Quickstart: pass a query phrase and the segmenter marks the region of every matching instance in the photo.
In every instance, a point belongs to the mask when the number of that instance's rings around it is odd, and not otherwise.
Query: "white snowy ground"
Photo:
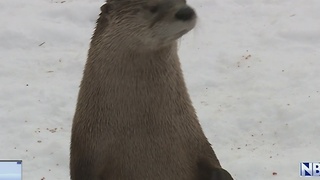
[[[286,180],[299,179],[299,161],[319,161],[320,133],[320,0],[189,0],[189,4],[197,10],[199,21],[197,28],[180,41],[180,56],[191,97],[197,110],[200,121],[222,164],[237,180],[261,180],[265,179]],[[69,178],[69,152],[70,130],[79,86],[90,40],[102,0],[0,0],[0,120],[1,124],[0,141],[0,159],[23,159],[24,180],[64,180]]]

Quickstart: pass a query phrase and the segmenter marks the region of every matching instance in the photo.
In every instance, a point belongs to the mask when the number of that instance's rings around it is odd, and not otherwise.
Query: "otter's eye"
[[[157,6],[151,6],[149,10],[150,10],[151,13],[156,13],[158,11],[159,7]]]

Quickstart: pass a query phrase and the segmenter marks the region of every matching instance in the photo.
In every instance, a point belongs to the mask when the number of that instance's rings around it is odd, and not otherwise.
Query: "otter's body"
[[[219,172],[223,171],[217,158],[202,130],[188,94],[183,77],[177,52],[176,36],[174,40],[158,41],[152,44],[154,40],[135,39],[136,35],[128,36],[128,30],[123,29],[125,37],[120,29],[112,28],[119,23],[126,23],[113,18],[112,9],[104,12],[102,7],[102,12],[98,21],[96,30],[92,40],[80,90],[72,129],[70,170],[72,180],[216,180],[220,179],[229,180],[233,178],[220,178]],[[186,26],[189,31],[194,25],[190,22]],[[193,16],[189,21],[195,21]]]

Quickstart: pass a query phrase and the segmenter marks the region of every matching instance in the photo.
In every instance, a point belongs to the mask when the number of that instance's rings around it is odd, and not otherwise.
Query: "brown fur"
[[[199,123],[186,88],[177,53],[177,45],[176,40],[195,26],[195,15],[190,20],[181,22],[173,17],[180,7],[186,7],[184,0],[111,0],[107,4],[101,7],[101,13],[92,40],[80,88],[77,105],[72,127],[70,169],[71,179],[76,180],[232,180],[232,177],[222,176],[220,172],[224,172]],[[152,9],[150,15],[147,8]]]

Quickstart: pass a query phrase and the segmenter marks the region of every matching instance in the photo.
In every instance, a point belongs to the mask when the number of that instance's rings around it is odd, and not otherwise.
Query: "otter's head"
[[[101,8],[103,18],[107,18],[108,23],[108,27],[106,27],[106,31],[110,32],[113,36],[119,38],[122,43],[131,47],[143,48],[143,47],[152,49],[171,44],[194,27],[196,23],[196,14],[194,10],[186,4],[186,0],[108,0],[107,4]]]

